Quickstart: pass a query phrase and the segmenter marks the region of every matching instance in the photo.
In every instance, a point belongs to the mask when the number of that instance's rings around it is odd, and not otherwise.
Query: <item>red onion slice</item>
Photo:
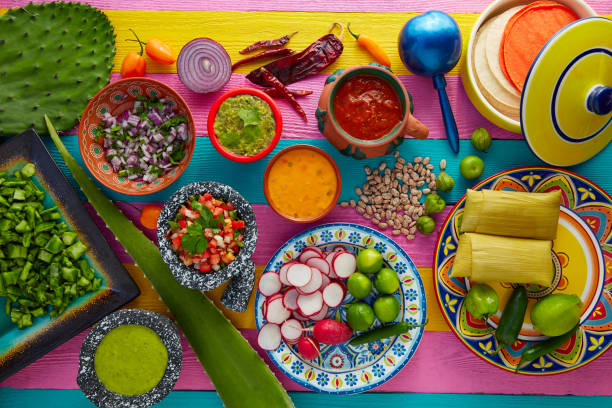
[[[180,79],[186,87],[195,92],[200,93],[206,93],[218,91],[229,81],[231,74],[231,60],[226,50],[217,42],[209,38],[196,38],[185,45],[180,51],[177,62],[177,70]]]

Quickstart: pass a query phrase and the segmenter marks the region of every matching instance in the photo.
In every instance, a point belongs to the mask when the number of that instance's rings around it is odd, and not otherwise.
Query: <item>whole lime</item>
[[[383,259],[382,254],[375,249],[369,248],[363,250],[357,255],[356,260],[357,267],[360,272],[368,274],[373,274],[378,272],[382,267],[383,263]]]
[[[460,171],[463,177],[467,179],[475,179],[481,176],[484,170],[484,164],[483,160],[479,157],[474,155],[470,155],[464,157],[460,162]]]
[[[394,296],[390,295],[384,295],[377,298],[373,304],[374,312],[377,318],[383,323],[392,322],[398,315],[400,311],[400,303]]]
[[[535,329],[547,336],[559,336],[569,331],[579,323],[582,311],[583,303],[579,297],[575,295],[561,294],[553,294],[543,298],[535,304],[531,311],[530,316]]]
[[[347,289],[355,299],[361,299],[367,297],[371,293],[372,287],[372,283],[370,279],[364,274],[359,272],[355,272],[348,278],[347,283]]]
[[[395,292],[399,287],[399,279],[395,271],[389,268],[383,268],[377,274],[374,281],[374,285],[379,292],[383,294],[390,294]]]
[[[486,319],[493,314],[497,312],[498,308],[498,296],[494,289],[485,284],[477,284],[472,286],[465,298],[465,304],[468,312],[477,319]]]
[[[348,325],[354,330],[361,331],[369,329],[373,322],[374,322],[375,316],[371,306],[363,302],[357,302],[349,306],[347,310],[346,316]]]

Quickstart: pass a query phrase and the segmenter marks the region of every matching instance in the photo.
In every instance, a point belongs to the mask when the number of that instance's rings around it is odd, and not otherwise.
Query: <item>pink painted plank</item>
[[[283,138],[295,138],[302,139],[323,137],[316,127],[315,113],[319,97],[327,75],[320,74],[308,78],[290,86],[290,88],[312,90],[313,94],[298,99],[308,116],[309,123],[305,124],[303,120],[288,103],[280,99],[276,99],[283,114]],[[479,127],[486,127],[494,138],[503,139],[522,139],[521,135],[498,128],[483,117],[470,102],[465,92],[459,76],[448,76],[447,81],[447,90],[450,102],[454,112],[458,127],[460,138],[469,139],[473,130]],[[238,87],[253,87],[244,74],[233,74],[228,84],[220,91],[208,94],[200,94],[192,92],[183,85],[176,74],[147,74],[147,76],[165,83],[175,89],[185,100],[191,109],[196,125],[196,135],[201,136],[207,136],[206,125],[208,113],[213,102],[225,91]],[[430,79],[411,75],[399,75],[400,79],[407,89],[413,96],[415,108],[414,115],[430,128],[430,138],[446,138],[437,95],[434,90]],[[111,82],[120,79],[119,74],[111,74]]]
[[[433,6],[430,0],[403,0],[385,1],[359,0],[336,0],[332,2],[328,0],[295,1],[279,0],[243,0],[239,1],[223,0],[214,1],[182,0],[159,1],[141,0],[122,1],[118,0],[89,0],[88,3],[101,9],[114,10],[170,10],[179,11],[183,10],[214,11],[218,10],[227,11],[311,11],[354,12],[413,12],[426,11],[434,8],[450,12],[480,12],[491,2],[487,0],[466,0],[459,2],[451,0],[438,0]],[[589,4],[598,12],[605,13],[612,9],[606,0],[589,0]],[[29,3],[29,0],[1,0],[0,7],[19,7]],[[33,2],[38,4],[42,0],[37,0]]]
[[[423,340],[413,358],[397,376],[376,390],[382,392],[461,393],[575,395],[608,395],[612,382],[609,375],[609,368],[612,363],[612,353],[605,354],[597,360],[579,369],[564,374],[540,377],[527,377],[506,372],[490,365],[468,351],[451,332],[431,332],[424,332]],[[69,341],[1,383],[0,387],[26,388],[77,389],[76,379],[79,351],[86,332],[83,332]],[[176,390],[213,390],[212,383],[203,370],[192,350],[183,338],[183,363],[180,377],[175,387]],[[285,388],[290,391],[303,391],[306,390],[281,373],[276,367],[271,367]],[[255,348],[257,334],[255,330],[241,330],[243,334]],[[268,364],[272,364],[262,350],[258,350]]]
[[[288,239],[304,230],[306,226],[290,222],[280,217],[266,204],[253,205],[258,225],[258,242],[253,258],[256,265],[265,265],[279,247],[285,243]],[[417,235],[417,239],[409,241],[403,235],[395,236],[391,235],[391,229],[382,232],[391,238],[403,248],[418,267],[432,267],[433,250],[438,234],[424,235]],[[365,220],[351,208],[343,208],[337,205],[332,212],[321,220],[307,226],[310,227],[331,222],[347,222],[368,225],[374,227],[370,222]],[[134,263],[131,258],[87,203],[87,208],[100,229],[122,263]],[[145,203],[131,203],[117,202],[116,205],[151,239],[156,241],[155,232],[142,227],[138,221],[139,213],[138,208],[142,207]],[[440,224],[445,219],[451,207],[449,206],[443,212],[432,215]]]

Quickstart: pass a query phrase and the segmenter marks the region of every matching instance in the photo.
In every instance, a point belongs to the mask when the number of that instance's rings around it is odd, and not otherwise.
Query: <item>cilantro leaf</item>
[[[191,206],[193,210],[201,211],[203,207],[201,203],[195,200],[192,200],[190,203]]]
[[[240,136],[237,132],[233,131],[228,131],[230,132],[223,133],[219,136],[219,140],[221,144],[229,148],[233,148],[238,146],[240,142]]]
[[[167,120],[158,127],[162,130],[170,130],[170,128],[177,126],[182,123],[187,123],[187,122],[186,118],[182,115],[177,115],[172,118]]]
[[[179,225],[178,222],[172,221],[168,221],[168,223],[170,226],[172,230],[177,230],[179,229]]]
[[[196,223],[189,225],[187,228],[187,234],[193,236],[201,236],[203,232],[202,226],[197,223]]]
[[[256,108],[252,107],[250,108],[243,108],[238,111],[238,116],[242,119],[244,128],[250,125],[254,125],[256,126],[260,124],[261,119],[258,112]]]
[[[207,227],[211,227],[211,222],[213,219],[213,215],[209,208],[205,206],[204,205],[200,211],[202,221],[204,226]],[[212,226],[216,227],[216,224]]]
[[[251,126],[246,126],[242,131],[242,135],[244,139],[248,142],[254,142],[256,139],[260,137],[261,133],[261,128],[258,126],[249,125]]]
[[[206,250],[208,244],[206,239],[202,235],[196,236],[189,234],[184,234],[181,240],[181,245],[186,252],[190,255],[200,254]]]

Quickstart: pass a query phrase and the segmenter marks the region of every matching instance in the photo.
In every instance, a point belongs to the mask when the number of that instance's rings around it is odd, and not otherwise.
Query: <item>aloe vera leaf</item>
[[[91,205],[142,270],[169,309],[214,385],[225,406],[230,408],[247,406],[251,408],[288,407],[294,406],[289,396],[269,368],[239,332],[221,312],[202,292],[184,287],[175,280],[170,270],[163,261],[155,244],[151,241],[126,218],[93,182],[85,172],[77,163],[64,146],[48,117],[44,117],[52,139],[70,171]]]

